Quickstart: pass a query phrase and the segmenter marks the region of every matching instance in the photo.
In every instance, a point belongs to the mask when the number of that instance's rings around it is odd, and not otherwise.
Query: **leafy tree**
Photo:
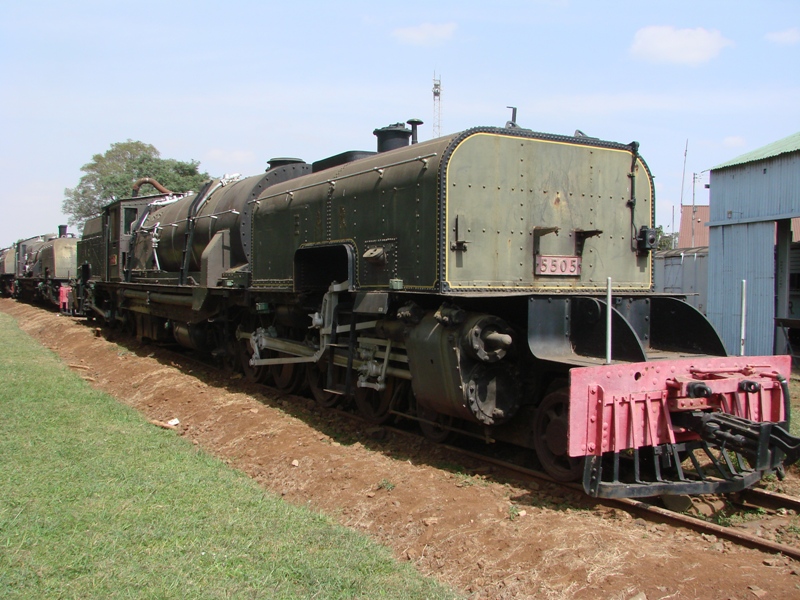
[[[665,233],[661,224],[656,227],[657,240],[658,238],[656,250],[672,250],[676,244],[678,236],[677,232],[669,234]]]
[[[125,142],[114,143],[104,154],[95,154],[90,162],[84,165],[81,169],[84,173],[76,187],[65,189],[62,210],[68,217],[68,223],[81,229],[86,220],[98,214],[103,206],[111,202],[112,198],[131,197],[133,182],[146,176],[155,179],[165,187],[176,192],[198,190],[210,175],[198,171],[199,162],[193,160],[186,162],[170,159],[162,159],[158,150],[152,145],[130,139]],[[151,191],[144,188],[141,193],[147,194]]]

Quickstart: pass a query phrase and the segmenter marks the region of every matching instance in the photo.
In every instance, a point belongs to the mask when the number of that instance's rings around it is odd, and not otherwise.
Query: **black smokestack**
[[[380,153],[408,146],[410,137],[413,132],[402,123],[396,123],[385,127],[376,129],[372,132],[378,137],[378,152]]]

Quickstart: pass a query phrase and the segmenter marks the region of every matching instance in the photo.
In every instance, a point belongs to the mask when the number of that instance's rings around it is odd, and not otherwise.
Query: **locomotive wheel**
[[[324,390],[327,385],[327,369],[330,368],[328,360],[322,360],[317,363],[307,365],[306,370],[306,377],[309,388],[316,402],[322,407],[329,408],[335,406],[340,400],[342,395]],[[334,366],[334,386],[342,381],[344,370]]]
[[[302,388],[305,381],[304,365],[297,363],[287,363],[283,364],[270,365],[270,370],[273,380],[273,385],[282,392],[287,393],[296,393]]]
[[[253,354],[253,350],[249,339],[241,339],[238,343],[240,361],[246,381],[257,383],[268,384],[271,374],[269,367],[264,365],[258,366],[250,366],[249,361]]]
[[[231,339],[226,341],[224,345],[225,348],[225,352],[223,356],[224,368],[226,372],[235,373],[239,372],[239,370],[241,363],[237,346],[235,339]]]
[[[567,482],[577,480],[582,476],[583,468],[583,459],[569,456],[567,451],[568,411],[569,394],[566,388],[562,388],[547,395],[542,401],[535,415],[533,425],[533,445],[544,470],[557,481]]]
[[[401,386],[397,386],[394,379],[391,378],[386,381],[386,386],[383,390],[379,391],[372,388],[356,388],[354,395],[354,400],[360,414],[369,422],[376,425],[386,422],[389,418],[392,407],[397,396],[403,391]]]
[[[453,423],[453,417],[443,414],[431,409],[418,406],[417,415],[422,420],[418,422],[422,432],[427,439],[437,443],[444,443],[453,437],[453,432],[449,429]]]

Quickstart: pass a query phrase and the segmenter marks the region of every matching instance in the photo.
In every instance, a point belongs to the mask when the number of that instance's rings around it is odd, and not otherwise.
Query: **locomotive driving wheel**
[[[338,386],[343,381],[344,371],[341,367],[331,366],[326,358],[314,364],[310,364],[306,366],[306,375],[307,383],[312,394],[318,405],[325,408],[329,408],[335,406],[341,399],[341,394],[326,390],[327,385],[328,369],[333,367],[334,371],[333,377],[334,387]]]
[[[535,415],[533,425],[533,445],[544,470],[552,477],[558,481],[567,482],[579,479],[583,471],[583,459],[569,456],[567,448],[569,392],[567,388],[562,388],[547,395],[542,401]]]
[[[373,388],[361,387],[355,389],[354,396],[354,400],[360,414],[369,422],[376,425],[384,423],[389,419],[391,410],[398,395],[404,391],[402,386],[397,386],[393,378],[388,378],[384,389],[379,391]]]
[[[302,388],[305,381],[304,365],[297,363],[285,363],[283,364],[276,364],[270,365],[270,372],[273,379],[273,385],[282,392],[287,393],[296,393]],[[271,357],[275,357],[288,356],[281,353],[271,353]]]
[[[241,365],[246,379],[251,382],[256,383],[268,384],[271,375],[269,367],[263,365],[257,366],[250,365],[250,360],[254,353],[251,343],[249,339],[242,339],[238,341],[238,346]]]
[[[453,437],[452,424],[453,426],[453,417],[443,414],[431,409],[418,406],[417,411],[417,415],[420,419],[419,424],[421,430],[425,437],[430,440],[437,443],[445,443]]]

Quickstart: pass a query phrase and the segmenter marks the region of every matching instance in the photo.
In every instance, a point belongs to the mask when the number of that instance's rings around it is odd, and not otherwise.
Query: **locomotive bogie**
[[[512,418],[520,403],[521,387],[518,383],[517,366],[510,360],[500,360],[510,348],[513,340],[510,329],[501,320],[487,315],[469,314],[462,311],[453,318],[443,314],[441,310],[423,316],[419,323],[411,328],[407,336],[409,367],[413,375],[412,386],[418,404],[437,413],[486,425],[500,424]]]

